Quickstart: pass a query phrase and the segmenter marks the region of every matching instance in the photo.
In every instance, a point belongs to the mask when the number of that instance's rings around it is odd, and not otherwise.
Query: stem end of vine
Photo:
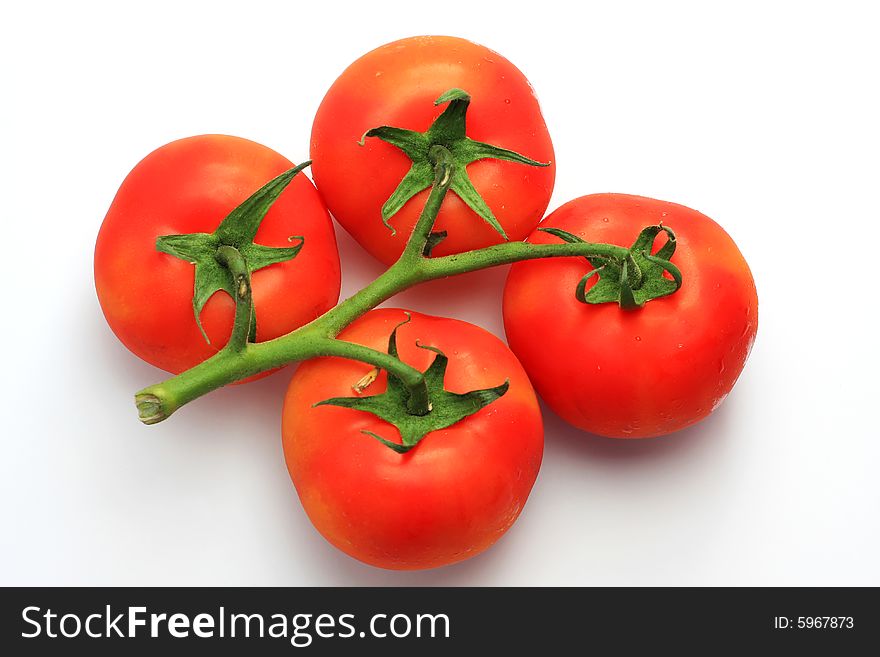
[[[146,425],[150,425],[158,423],[166,419],[172,413],[166,409],[166,405],[160,397],[153,393],[141,392],[135,395],[135,402],[138,413],[139,420]]]

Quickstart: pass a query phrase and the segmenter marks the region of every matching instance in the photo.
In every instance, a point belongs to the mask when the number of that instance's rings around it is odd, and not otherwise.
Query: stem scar
[[[377,379],[380,371],[378,367],[375,367],[362,377],[352,386],[352,390],[356,393],[360,394]]]

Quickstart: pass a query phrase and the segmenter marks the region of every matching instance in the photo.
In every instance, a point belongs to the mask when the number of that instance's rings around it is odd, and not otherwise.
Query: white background
[[[0,584],[455,585],[880,584],[880,433],[878,426],[877,268],[880,107],[877,96],[880,49],[869,3],[655,3],[445,2],[295,2],[5,3],[0,16],[2,216],[2,417],[0,427]],[[131,394],[163,376],[125,351],[105,325],[94,292],[91,268],[94,236],[120,182],[137,160],[169,140],[210,131],[239,135],[264,143],[297,161],[307,158],[311,118],[329,84],[354,58],[386,41],[421,33],[456,34],[488,45],[518,64],[537,89],[557,151],[558,177],[551,209],[576,196],[599,191],[631,192],[679,202],[707,213],[727,228],[751,264],[760,296],[760,327],[752,357],[728,402],[703,424],[667,438],[626,444],[581,434],[546,411],[546,455],[539,478],[519,523],[491,550],[465,563],[429,572],[396,574],[364,566],[332,548],[314,531],[299,504],[283,463],[279,434],[281,400],[290,372],[203,398],[157,427],[138,424]],[[503,335],[499,313],[503,269],[408,292],[391,304],[466,319]],[[381,269],[340,231],[345,296]]]

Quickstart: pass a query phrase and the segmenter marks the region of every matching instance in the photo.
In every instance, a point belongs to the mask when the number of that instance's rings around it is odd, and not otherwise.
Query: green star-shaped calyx
[[[391,231],[395,232],[389,221],[413,196],[432,185],[434,178],[434,163],[430,155],[431,147],[442,146],[450,152],[453,160],[451,190],[461,198],[471,209],[507,240],[507,235],[493,213],[468,177],[466,169],[467,165],[475,161],[488,158],[504,160],[532,166],[549,166],[549,163],[542,163],[510,150],[470,139],[466,134],[466,114],[471,99],[468,93],[460,89],[450,89],[437,98],[435,105],[450,103],[425,133],[395,127],[383,126],[370,129],[363,135],[360,144],[368,137],[376,137],[397,147],[413,161],[411,167],[398,186],[382,207],[382,220]]]
[[[629,250],[626,257],[618,260],[610,257],[592,256],[586,258],[594,268],[581,279],[575,291],[576,297],[581,303],[596,304],[614,302],[626,309],[640,308],[648,301],[672,294],[682,286],[682,273],[670,260],[675,251],[676,241],[674,232],[668,227],[659,224],[643,229]],[[570,243],[584,243],[580,237],[558,228],[538,228]],[[657,235],[663,232],[668,240],[652,255],[653,244]],[[598,276],[598,281],[587,291],[586,286],[592,276]],[[664,271],[670,275],[671,279],[664,276]]]
[[[400,431],[401,443],[396,443],[367,430],[362,431],[398,453],[405,453],[411,449],[430,432],[446,428],[475,413],[505,394],[509,387],[509,380],[493,388],[472,391],[462,394],[450,392],[444,388],[444,379],[449,359],[437,348],[417,343],[418,347],[434,352],[436,356],[423,375],[428,390],[429,410],[425,415],[410,414],[407,410],[407,403],[410,393],[402,381],[391,372],[387,372],[387,389],[381,394],[363,397],[337,397],[318,402],[314,406],[333,405],[368,412],[395,426]],[[388,353],[399,359],[397,347],[397,328],[411,320],[407,319],[393,330],[389,338]]]
[[[156,239],[156,247],[159,251],[187,261],[195,266],[195,280],[193,298],[193,309],[196,322],[206,341],[210,342],[200,320],[200,313],[208,299],[218,290],[223,290],[235,299],[236,291],[235,276],[218,256],[218,249],[225,246],[237,249],[246,263],[248,275],[267,266],[293,259],[303,247],[304,240],[303,236],[291,236],[289,241],[298,243],[290,247],[271,247],[255,244],[253,240],[264,217],[282,192],[297,174],[309,165],[309,161],[283,173],[270,181],[227,215],[213,233],[196,233],[162,236]],[[251,319],[249,340],[255,340],[256,322]]]

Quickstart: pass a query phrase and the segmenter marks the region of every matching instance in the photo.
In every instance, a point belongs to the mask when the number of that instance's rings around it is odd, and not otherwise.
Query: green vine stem
[[[234,282],[234,289],[235,313],[233,326],[228,345],[231,350],[240,351],[246,347],[253,319],[253,304],[250,274],[245,259],[237,248],[223,244],[217,250],[217,260],[231,272]]]
[[[334,356],[358,360],[391,372],[403,382],[409,391],[408,412],[414,415],[423,415],[429,412],[428,392],[423,373],[386,353],[363,346],[337,339],[339,333],[360,316],[396,294],[419,283],[528,259],[555,257],[603,257],[623,261],[630,251],[621,246],[583,242],[550,244],[506,243],[459,254],[433,258],[423,255],[432,236],[431,230],[454,175],[454,158],[444,146],[432,146],[429,155],[435,174],[430,194],[404,250],[398,261],[368,285],[320,317],[284,336],[261,343],[248,342],[246,338],[251,321],[252,307],[249,276],[236,277],[243,290],[242,298],[236,298],[236,317],[230,342],[215,355],[187,371],[140,391],[135,397],[140,420],[146,424],[159,423],[187,403],[229,383],[294,362],[322,356]],[[241,271],[240,252],[222,255],[233,274]]]
[[[427,259],[421,265],[427,276],[426,280],[466,273],[482,269],[516,262],[524,260],[554,257],[570,257],[574,256],[624,258],[628,255],[628,249],[617,245],[582,242],[575,244],[564,243],[558,244],[533,244],[525,242],[510,242],[459,254]]]

